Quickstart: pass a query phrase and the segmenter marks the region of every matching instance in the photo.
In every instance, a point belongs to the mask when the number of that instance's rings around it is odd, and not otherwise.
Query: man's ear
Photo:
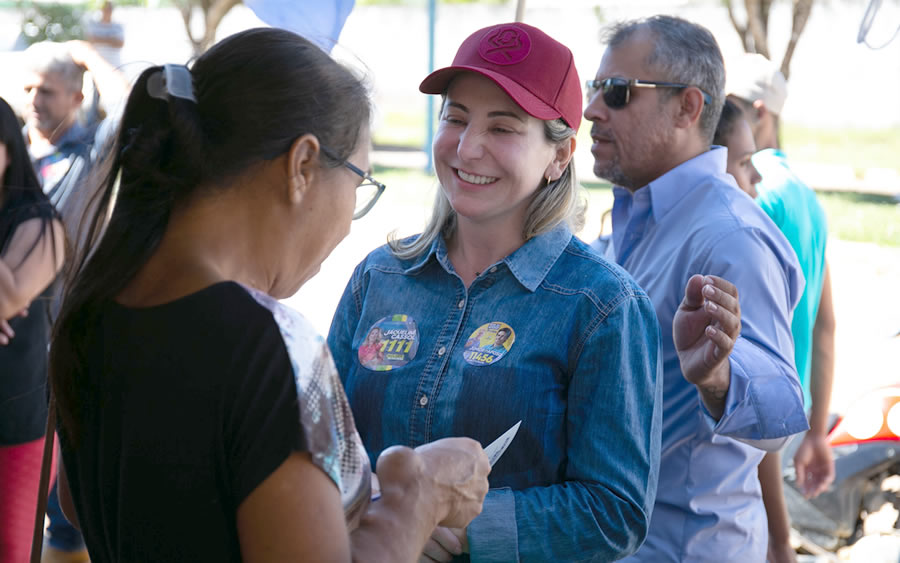
[[[762,120],[764,117],[770,113],[770,111],[765,104],[763,100],[759,99],[754,101],[752,106],[754,110],[755,114],[755,118],[757,122]]]
[[[559,178],[563,173],[574,155],[576,144],[575,135],[557,144],[554,158],[549,164],[545,170],[544,177],[553,181]]]
[[[319,163],[320,143],[314,135],[306,134],[294,140],[287,154],[285,162],[289,202],[294,203],[299,203],[313,182],[320,169]]]
[[[675,119],[675,125],[679,128],[687,129],[697,123],[704,108],[704,95],[699,88],[693,87],[687,87],[682,90],[678,96],[679,103]]]

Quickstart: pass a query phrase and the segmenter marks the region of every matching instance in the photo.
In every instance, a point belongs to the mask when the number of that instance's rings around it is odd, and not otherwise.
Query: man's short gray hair
[[[674,16],[658,15],[652,17],[616,23],[605,31],[605,41],[610,49],[616,48],[624,42],[635,32],[644,27],[655,37],[655,46],[647,61],[647,65],[664,72],[667,81],[697,86],[711,97],[711,102],[705,105],[700,116],[700,130],[711,143],[724,104],[725,72],[723,57],[716,41],[711,32],[702,26]]]
[[[53,74],[61,78],[72,91],[80,91],[83,86],[83,78],[84,68],[76,64],[72,58],[68,47],[62,43],[43,41],[30,46],[24,51],[25,61],[25,69],[41,75]]]

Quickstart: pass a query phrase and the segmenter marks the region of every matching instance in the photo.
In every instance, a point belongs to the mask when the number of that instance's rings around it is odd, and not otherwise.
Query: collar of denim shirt
[[[567,224],[563,222],[547,232],[534,237],[498,263],[505,263],[513,275],[523,287],[532,292],[536,290],[571,240],[573,235]],[[448,273],[455,274],[455,270],[449,259],[445,242],[443,237],[439,236],[435,240],[428,251],[415,260],[410,267],[404,270],[404,274],[412,274],[421,269],[432,259],[436,259]]]

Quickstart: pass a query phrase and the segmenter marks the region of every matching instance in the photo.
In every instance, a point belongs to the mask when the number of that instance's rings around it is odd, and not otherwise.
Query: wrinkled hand
[[[685,287],[685,295],[673,319],[673,339],[679,358],[684,377],[693,384],[702,384],[715,369],[725,363],[740,333],[740,306],[736,287],[728,281],[716,276],[693,275]]]
[[[741,331],[740,308],[737,288],[725,279],[709,275],[705,276],[697,274],[691,277],[685,287],[685,295],[673,319],[673,339],[683,375],[687,381],[697,386],[710,413],[716,418],[721,416],[730,382],[730,365],[727,359]]]
[[[425,474],[438,495],[439,499],[447,504],[446,516],[439,522],[441,526],[464,528],[481,512],[483,501],[489,487],[487,477],[491,469],[489,461],[482,447],[477,441],[467,438],[446,438],[419,447],[415,450],[425,461]]]
[[[11,340],[16,334],[7,320],[0,320],[0,346],[8,345]],[[29,309],[25,308],[14,316],[27,317]]]
[[[794,463],[797,484],[807,499],[817,496],[826,490],[833,481],[835,477],[834,459],[830,448],[824,435],[815,435],[808,432],[804,437],[794,456]]]
[[[448,528],[440,526],[436,528],[424,547],[423,553],[419,559],[419,563],[447,562],[451,561],[454,557],[468,551],[468,543],[465,529],[455,528]]]

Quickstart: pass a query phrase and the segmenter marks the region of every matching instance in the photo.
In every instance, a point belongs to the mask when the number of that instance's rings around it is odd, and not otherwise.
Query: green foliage
[[[84,39],[84,32],[82,21],[87,8],[86,4],[50,4],[30,1],[19,3],[23,13],[22,33],[27,45],[42,41],[53,41],[60,42],[75,39]]]
[[[785,123],[782,128],[782,143],[788,155],[793,161],[804,162],[818,162],[834,164],[845,164],[856,170],[863,170],[867,168],[892,168],[900,170],[900,128],[868,129],[856,128],[815,128],[799,126]]]
[[[849,192],[832,192],[818,191],[817,196],[825,211],[828,220],[829,236],[844,240],[875,243],[884,246],[900,247],[900,202],[889,196],[865,194]]]

